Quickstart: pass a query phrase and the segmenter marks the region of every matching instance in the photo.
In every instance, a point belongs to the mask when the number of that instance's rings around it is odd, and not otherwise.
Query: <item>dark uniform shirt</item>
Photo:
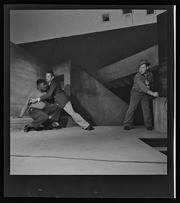
[[[152,88],[153,79],[153,75],[152,73],[148,71],[146,76],[139,73],[139,72],[135,75],[134,79],[134,83],[132,89],[134,89],[139,92],[143,92],[145,93]]]

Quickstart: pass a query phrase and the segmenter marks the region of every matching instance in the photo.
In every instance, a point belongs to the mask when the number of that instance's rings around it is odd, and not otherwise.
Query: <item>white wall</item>
[[[163,10],[155,10],[155,14],[146,15],[146,10],[133,10],[133,13],[128,16],[123,15],[121,10],[103,10],[99,10],[10,10],[10,41],[16,44],[20,43],[24,43],[43,40],[76,35],[114,29],[138,25],[143,24],[152,23],[156,22],[156,15],[165,11]],[[102,13],[110,13],[110,22],[102,22]]]
[[[159,10],[155,10],[154,13],[155,14],[147,14],[146,10],[133,10],[133,25],[135,26],[139,25],[146,24],[154,22],[157,22],[157,18],[156,16],[164,11]]]

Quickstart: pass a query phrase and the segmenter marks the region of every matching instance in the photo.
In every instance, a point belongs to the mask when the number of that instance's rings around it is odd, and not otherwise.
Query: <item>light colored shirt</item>
[[[46,94],[46,92],[42,92],[37,89],[33,91],[30,95],[29,100],[32,98],[35,99],[40,97]],[[41,109],[45,108],[46,103],[41,101],[39,102],[37,102],[33,104],[30,104],[29,107],[33,107],[36,108]]]
[[[41,101],[39,102],[37,102],[33,104],[29,104],[31,98],[35,99],[36,98],[40,97],[46,94],[46,92],[42,92],[37,89],[35,89],[29,96],[26,102],[21,111],[20,116],[21,117],[24,115],[28,108],[32,107],[36,108],[41,109],[45,108],[46,103]]]

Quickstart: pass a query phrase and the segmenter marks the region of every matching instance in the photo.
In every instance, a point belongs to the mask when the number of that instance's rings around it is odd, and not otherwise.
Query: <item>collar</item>
[[[54,77],[51,81],[51,82],[48,83],[49,87],[50,85],[54,79]]]
[[[146,71],[146,73],[142,75],[145,77],[147,77],[149,75],[149,71]]]

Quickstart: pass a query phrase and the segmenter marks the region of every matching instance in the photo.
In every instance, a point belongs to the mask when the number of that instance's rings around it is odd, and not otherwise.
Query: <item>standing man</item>
[[[32,101],[33,103],[37,102],[41,102],[50,98],[53,97],[60,107],[61,108],[63,108],[73,119],[76,123],[84,129],[89,131],[94,129],[89,123],[82,118],[79,114],[75,112],[70,101],[70,100],[69,96],[65,93],[56,77],[55,77],[53,72],[52,71],[48,71],[47,73],[46,71],[46,80],[49,84],[49,89],[45,95],[38,97],[40,98],[34,99]]]
[[[153,82],[153,76],[151,72],[149,71],[149,67],[150,63],[146,60],[142,60],[141,58],[138,69],[139,68],[138,72],[135,76],[134,79],[134,83],[131,91],[131,95],[129,107],[126,114],[124,124],[124,130],[130,130],[132,126],[133,121],[135,112],[139,103],[141,102],[141,106],[143,111],[144,123],[148,131],[149,130],[153,130],[153,128],[151,114],[149,106],[149,95],[150,95],[154,97],[158,97],[159,95],[159,93],[157,92],[153,92],[150,90]]]
[[[30,101],[33,99],[37,98],[46,94],[46,90],[47,88],[45,84],[47,82],[43,79],[38,79],[36,83],[37,87],[37,89],[32,92],[28,98],[25,105],[24,105],[22,109],[19,117],[23,117],[23,116],[27,110],[29,110],[28,112],[31,118],[35,119],[34,120],[33,122],[29,124],[24,127],[24,131],[27,132],[32,129],[37,130],[38,130],[38,128],[41,124],[45,126],[46,129],[51,129],[51,125],[56,119],[57,121],[60,111],[60,109],[58,105],[50,105],[46,107],[46,103],[44,102],[34,103],[34,104]]]

